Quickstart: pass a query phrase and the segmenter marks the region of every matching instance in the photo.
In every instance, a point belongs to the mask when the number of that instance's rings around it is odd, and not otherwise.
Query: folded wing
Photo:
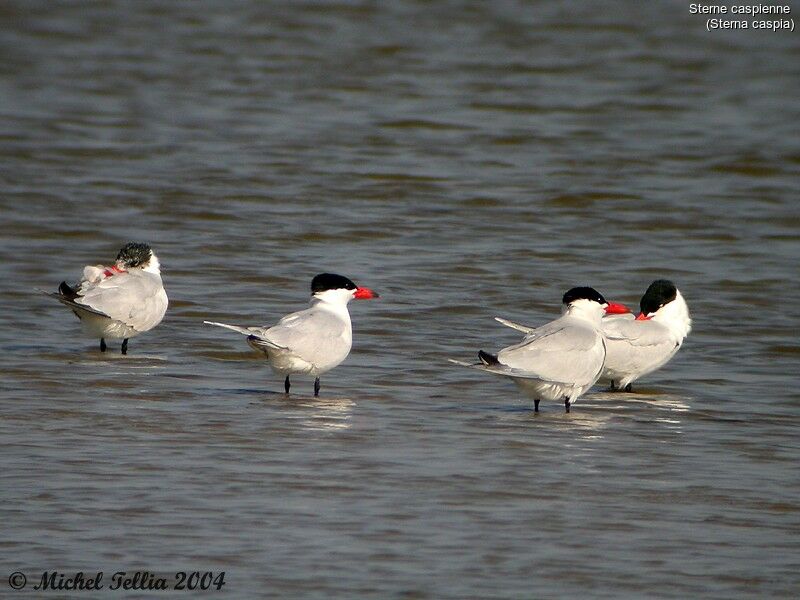
[[[608,349],[608,357],[606,365],[608,372],[612,374],[629,373],[644,373],[649,372],[665,364],[678,350],[680,343],[665,326],[655,321],[615,321],[608,323],[603,322],[603,332],[607,339]]]
[[[544,381],[582,385],[589,384],[596,380],[602,368],[605,357],[605,349],[602,336],[591,327],[565,323],[560,319],[531,332],[519,343],[501,350],[497,357],[500,363],[514,372],[533,374]]]
[[[328,311],[312,308],[285,316],[274,326],[265,331],[263,337],[271,343],[276,344],[285,348],[292,353],[313,364],[323,364],[329,360],[330,356],[349,352],[352,338],[348,322],[336,317]]]
[[[666,345],[670,346],[674,345],[675,341],[669,329],[656,321],[651,320],[611,319],[604,319],[602,325],[603,332],[610,341],[624,341],[636,347],[646,347]]]
[[[93,284],[85,281],[80,284],[81,295],[74,299],[74,303],[81,307],[85,307],[121,322],[141,332],[150,330],[162,320],[168,305],[168,299],[161,283],[160,277],[154,274],[136,270],[117,274],[100,280]]]

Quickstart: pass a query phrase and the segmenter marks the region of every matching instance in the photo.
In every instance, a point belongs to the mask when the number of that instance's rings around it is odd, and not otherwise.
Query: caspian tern
[[[70,308],[80,320],[85,332],[91,336],[100,338],[100,350],[106,352],[106,339],[122,339],[121,354],[127,354],[128,342],[130,338],[152,329],[162,321],[168,306],[168,298],[162,283],[159,260],[148,244],[130,242],[119,251],[113,266],[108,267],[101,265],[84,267],[82,279],[72,288],[65,282],[61,283],[57,292],[44,292]]]
[[[630,393],[632,382],[664,366],[677,352],[691,329],[691,320],[686,302],[674,284],[668,280],[655,280],[648,288],[640,301],[640,314],[635,318],[613,318],[603,319],[602,328],[607,340],[607,354],[605,368],[600,380],[610,381],[611,389],[623,389]]]
[[[272,327],[243,327],[216,322],[203,321],[208,324],[232,330],[248,336],[247,341],[250,346],[264,354],[274,372],[285,376],[284,388],[288,395],[290,388],[290,376],[295,373],[315,376],[314,395],[318,397],[320,389],[320,376],[343,362],[350,352],[352,344],[352,327],[347,305],[351,299],[370,299],[380,297],[376,292],[364,287],[359,287],[349,279],[340,275],[324,273],[314,277],[311,283],[311,304],[308,309],[287,315]]]
[[[537,328],[532,328],[503,319],[497,318],[498,322],[526,333],[525,338],[519,343],[501,350],[496,356],[480,350],[478,354],[480,362],[471,364],[458,361],[451,362],[512,378],[521,389],[534,399],[534,412],[538,412],[540,400],[563,400],[566,412],[570,412],[570,406],[597,381],[601,374],[606,354],[605,342],[600,327],[602,315],[629,312],[623,305],[607,302],[601,294],[591,287],[576,287],[563,294],[562,317]]]

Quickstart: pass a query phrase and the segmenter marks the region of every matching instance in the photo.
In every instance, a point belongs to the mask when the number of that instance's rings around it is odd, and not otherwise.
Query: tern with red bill
[[[601,380],[609,382],[612,390],[618,389],[630,392],[632,383],[638,379],[664,366],[677,352],[691,329],[691,320],[686,302],[674,284],[668,280],[655,280],[648,288],[640,301],[640,314],[635,318],[604,318],[602,328],[607,340],[607,358]]]
[[[127,354],[128,342],[130,338],[152,329],[162,321],[168,306],[168,298],[162,283],[159,260],[148,244],[130,242],[119,251],[114,264],[110,266],[85,266],[82,279],[73,287],[62,281],[57,292],[43,292],[69,307],[80,320],[85,332],[93,337],[100,339],[100,350],[106,352],[106,339],[122,339],[121,354]]]
[[[288,395],[290,388],[290,376],[296,374],[309,375],[315,378],[314,395],[319,396],[321,375],[342,363],[348,355],[352,346],[352,326],[347,304],[354,299],[361,300],[379,298],[378,294],[367,288],[358,286],[345,276],[327,273],[314,276],[311,285],[311,306],[307,309],[287,315],[272,327],[243,327],[205,320],[206,324],[222,327],[246,335],[248,344],[256,350],[263,353],[273,371],[285,377],[284,388]]]
[[[508,347],[493,355],[481,350],[478,354],[480,363],[451,362],[510,378],[534,400],[534,409],[537,413],[541,399],[563,401],[566,412],[570,412],[570,406],[596,382],[601,375],[606,355],[606,344],[600,328],[603,315],[630,312],[623,305],[607,302],[601,294],[591,287],[574,287],[564,294],[562,301],[562,317],[537,328],[532,328],[503,319],[497,318],[500,323],[526,333],[521,343]]]

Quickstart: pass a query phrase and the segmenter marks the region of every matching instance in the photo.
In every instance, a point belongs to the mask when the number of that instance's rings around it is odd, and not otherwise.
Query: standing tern
[[[478,354],[480,362],[471,364],[458,361],[450,361],[458,364],[512,378],[517,385],[534,400],[534,411],[538,412],[540,399],[564,401],[565,412],[570,413],[570,406],[595,383],[601,374],[606,354],[606,345],[600,328],[603,315],[630,312],[621,304],[607,302],[601,294],[591,287],[575,287],[564,293],[561,317],[538,328],[532,328],[503,319],[497,318],[498,322],[527,334],[520,343],[503,349],[496,356],[480,350]]]
[[[352,344],[352,325],[347,305],[352,298],[360,300],[378,298],[378,293],[364,287],[359,287],[345,276],[324,273],[314,277],[311,283],[311,304],[309,308],[283,317],[277,324],[271,327],[243,327],[216,322],[204,321],[205,323],[236,331],[247,336],[247,343],[256,350],[263,352],[273,371],[285,377],[284,388],[288,395],[290,388],[290,377],[293,373],[315,376],[314,395],[318,397],[320,389],[320,376],[343,362],[350,352]]]
[[[611,389],[623,389],[630,393],[632,382],[664,366],[677,352],[691,329],[691,320],[686,302],[674,284],[668,280],[655,280],[648,288],[640,301],[640,313],[635,319],[618,317],[603,319],[602,328],[607,340],[607,357],[601,380],[609,381]]]
[[[129,338],[150,330],[162,321],[168,306],[168,298],[162,283],[159,260],[148,244],[130,242],[119,251],[114,264],[108,267],[103,265],[85,266],[81,280],[73,287],[62,281],[57,292],[43,292],[69,307],[80,320],[84,331],[89,335],[100,339],[100,350],[106,352],[106,339],[122,339],[121,354],[127,354]]]

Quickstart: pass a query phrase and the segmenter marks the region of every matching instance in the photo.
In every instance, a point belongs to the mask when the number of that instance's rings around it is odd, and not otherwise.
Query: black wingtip
[[[78,297],[78,292],[67,284],[65,281],[62,281],[58,289],[59,294],[66,299],[73,300]]]
[[[500,364],[497,356],[480,350],[478,353],[479,358],[483,364],[488,366]]]

